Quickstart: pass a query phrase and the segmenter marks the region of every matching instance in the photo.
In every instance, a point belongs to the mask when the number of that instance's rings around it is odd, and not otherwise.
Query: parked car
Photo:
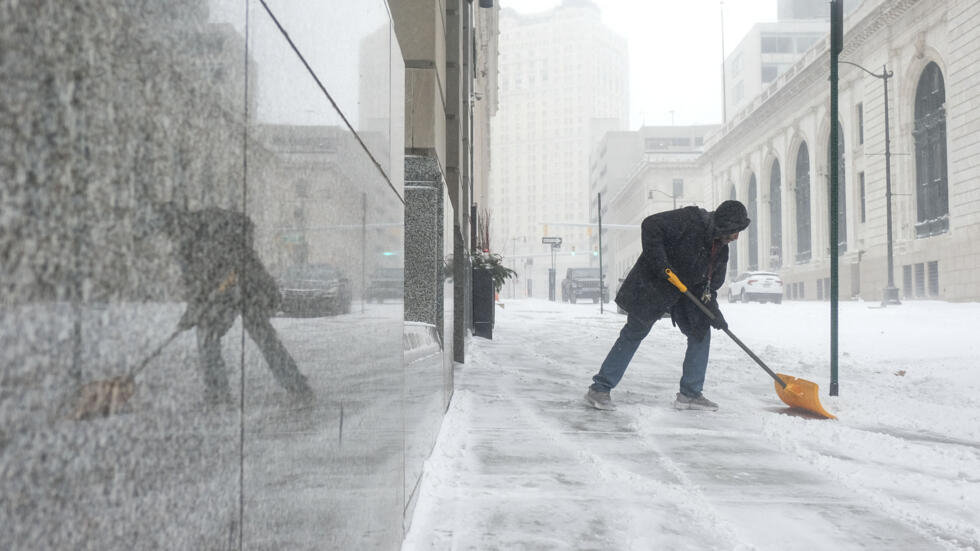
[[[741,273],[729,286],[728,297],[729,302],[747,302],[752,301],[781,303],[783,292],[783,283],[778,274],[770,272],[755,271]]]
[[[352,299],[351,282],[340,271],[328,264],[319,263],[293,266],[287,269],[279,281],[282,300],[281,310],[286,315],[309,316],[350,313]]]
[[[600,299],[600,279],[599,268],[568,268],[564,279],[561,284],[561,293],[563,302],[568,302],[575,303],[578,298],[588,298],[592,299],[593,303],[598,303]],[[602,284],[601,289],[601,296],[604,303],[609,302],[609,295],[608,286]]]
[[[365,292],[365,299],[371,302],[376,302],[380,303],[387,299],[402,299],[404,295],[404,272],[403,268],[378,268],[371,277]]]

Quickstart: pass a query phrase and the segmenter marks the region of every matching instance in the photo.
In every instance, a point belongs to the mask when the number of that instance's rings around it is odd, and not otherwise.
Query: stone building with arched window
[[[980,110],[976,109],[979,79],[974,68],[980,60],[980,28],[970,22],[980,17],[980,4],[971,0],[866,0],[845,19],[844,48],[840,58],[880,75],[887,67],[888,105],[885,110],[883,80],[842,62],[839,72],[839,297],[879,301],[888,282],[887,200],[891,200],[892,218],[893,280],[903,299],[980,300],[980,138]],[[730,275],[753,269],[778,271],[785,282],[785,299],[825,299],[829,297],[830,258],[829,155],[829,52],[827,39],[817,43],[717,132],[707,138],[700,164],[705,173],[705,203],[713,204],[734,197],[746,203],[754,224],[737,242],[737,254],[731,254]],[[885,114],[889,117],[891,198],[886,196]]]

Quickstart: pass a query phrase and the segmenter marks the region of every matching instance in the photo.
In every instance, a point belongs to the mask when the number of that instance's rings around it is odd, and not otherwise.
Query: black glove
[[[707,307],[714,317],[714,319],[709,318],[709,322],[712,327],[719,330],[727,330],[728,326],[727,322],[721,312],[717,300],[713,300],[708,303]]]

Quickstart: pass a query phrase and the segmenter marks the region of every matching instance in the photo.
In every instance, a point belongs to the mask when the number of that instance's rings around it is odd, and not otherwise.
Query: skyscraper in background
[[[590,151],[606,131],[628,128],[628,57],[626,41],[602,24],[600,10],[591,0],[564,0],[560,6],[536,14],[520,14],[509,8],[500,11],[499,109],[491,124],[492,163],[488,205],[479,205],[481,211],[486,207],[490,213],[491,251],[504,255],[506,265],[517,270],[520,280],[508,282],[501,296],[526,296],[531,280],[531,297],[548,297],[548,270],[551,266],[551,247],[540,242],[545,233],[564,239],[556,260],[558,285],[566,268],[590,265],[589,195]]]

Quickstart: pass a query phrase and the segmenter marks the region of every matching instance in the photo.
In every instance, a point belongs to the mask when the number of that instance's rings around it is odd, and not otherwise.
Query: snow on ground
[[[498,310],[493,340],[473,338],[467,363],[456,366],[456,391],[432,455],[427,462],[419,499],[402,551],[457,549],[544,550],[757,549],[761,550],[880,549],[899,550],[980,549],[980,303],[911,302],[888,308],[865,302],[840,302],[839,396],[830,398],[830,303],[722,304],[732,331],[776,371],[818,382],[824,407],[839,417],[836,421],[811,418],[789,409],[778,399],[769,376],[721,332],[715,332],[704,394],[722,406],[718,412],[675,411],[671,405],[680,375],[685,339],[668,319],[656,323],[612,397],[620,408],[612,413],[584,406],[583,394],[626,318],[592,304],[574,305],[528,300],[507,302]]]

